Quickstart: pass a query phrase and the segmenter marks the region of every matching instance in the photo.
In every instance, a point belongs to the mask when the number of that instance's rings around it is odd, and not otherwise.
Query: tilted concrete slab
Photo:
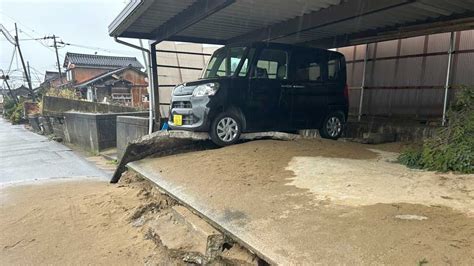
[[[254,235],[252,231],[246,231],[235,224],[235,216],[245,215],[236,211],[225,210],[226,215],[222,215],[220,210],[214,209],[212,205],[208,204],[200,199],[198,195],[189,193],[183,186],[165,178],[155,171],[151,165],[146,163],[149,159],[142,160],[128,163],[127,167],[155,184],[162,190],[171,197],[175,199],[183,205],[197,213],[202,218],[207,222],[225,234],[229,236],[240,244],[256,254],[261,258],[272,264],[287,264],[291,262],[284,256],[278,254],[271,250],[271,246],[266,247],[261,244],[270,242],[262,242],[258,235]]]
[[[473,231],[474,220],[462,213],[472,209],[472,200],[466,191],[457,188],[471,188],[474,184],[468,176],[463,177],[412,170],[392,162],[393,153],[376,152],[368,149],[374,146],[336,141],[302,139],[294,141],[279,141],[269,140],[249,142],[220,149],[207,150],[156,158],[149,158],[127,164],[129,167],[154,183],[162,190],[185,206],[191,209],[214,227],[270,263],[285,265],[340,265],[395,264],[404,265],[418,262],[424,258],[434,263],[449,260],[461,264],[474,261],[474,253],[461,248],[451,248],[450,241],[470,242]],[[428,217],[418,220],[402,220],[396,217],[416,217]]]

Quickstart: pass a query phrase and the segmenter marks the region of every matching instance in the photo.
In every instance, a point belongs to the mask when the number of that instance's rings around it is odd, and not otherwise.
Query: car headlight
[[[194,97],[210,96],[215,95],[219,88],[219,84],[217,83],[208,83],[200,85],[199,85],[194,89],[193,94]]]
[[[184,87],[183,85],[179,85],[175,87],[172,91],[172,95],[180,95],[180,94]]]

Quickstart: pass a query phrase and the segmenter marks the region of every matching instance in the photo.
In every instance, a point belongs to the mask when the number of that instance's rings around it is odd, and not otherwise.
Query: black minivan
[[[346,66],[344,57],[341,53],[328,50],[273,43],[258,42],[249,44],[229,45],[215,51],[199,80],[179,85],[173,89],[170,108],[169,127],[173,129],[209,132],[212,141],[221,146],[233,144],[238,141],[241,133],[246,132],[279,131],[293,131],[303,129],[319,129],[321,137],[335,139],[340,138],[348,113],[348,89],[346,83]]]

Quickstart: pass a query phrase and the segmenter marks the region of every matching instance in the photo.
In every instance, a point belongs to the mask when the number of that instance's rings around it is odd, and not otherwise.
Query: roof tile
[[[67,52],[65,61],[64,65],[67,66],[68,62],[76,65],[77,66],[88,66],[107,67],[118,68],[130,66],[141,69],[143,67],[141,63],[134,57],[130,57],[108,56],[101,55],[85,54],[73,53]]]

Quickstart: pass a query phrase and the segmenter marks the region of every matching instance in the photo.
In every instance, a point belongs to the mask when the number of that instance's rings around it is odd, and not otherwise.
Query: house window
[[[112,95],[111,95],[113,100],[123,101],[127,102],[131,101],[132,98],[130,93],[112,93]]]
[[[67,70],[66,74],[67,72],[67,81],[72,81],[73,80],[72,75],[72,70]]]

